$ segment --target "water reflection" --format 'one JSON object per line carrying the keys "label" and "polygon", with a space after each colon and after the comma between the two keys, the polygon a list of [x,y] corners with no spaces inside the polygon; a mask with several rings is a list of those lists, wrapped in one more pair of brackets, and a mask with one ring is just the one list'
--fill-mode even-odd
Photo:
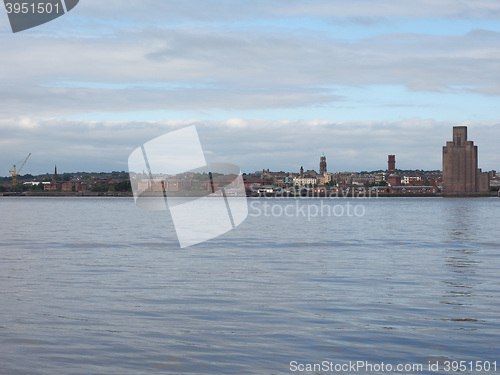
{"label": "water reflection", "polygon": [[475,246],[478,221],[480,214],[471,200],[462,200],[458,199],[449,202],[449,206],[445,207],[446,213],[445,219],[449,246],[443,250],[443,258],[445,269],[442,282],[444,289],[441,303],[452,306],[448,316],[441,320],[454,322],[453,329],[476,329],[467,324],[478,320],[474,317],[473,298],[477,292],[477,275],[479,271],[480,260],[478,255],[479,251]]}
{"label": "water reflection", "polygon": [[482,215],[482,210],[474,204],[474,200],[457,198],[449,201],[449,205],[445,207],[446,213],[445,219],[448,227],[448,232],[449,240],[454,242],[465,243],[475,240],[478,229],[478,225],[481,221]]}

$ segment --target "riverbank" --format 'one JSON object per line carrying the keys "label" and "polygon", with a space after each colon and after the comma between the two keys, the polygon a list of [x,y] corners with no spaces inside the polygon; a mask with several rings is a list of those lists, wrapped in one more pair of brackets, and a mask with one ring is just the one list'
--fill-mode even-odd
{"label": "riverbank", "polygon": [[[409,194],[399,194],[395,193],[391,194],[384,193],[372,194],[351,194],[345,195],[341,194],[337,195],[314,194],[304,195],[285,193],[287,194],[281,194],[263,193],[259,195],[249,195],[248,198],[257,198],[261,197],[266,198],[385,198],[420,197],[418,198],[427,197],[460,198],[487,197],[495,197],[500,196],[498,192],[492,192],[488,193],[453,194],[438,193],[434,194],[413,193]],[[60,192],[48,191],[46,192],[8,192],[0,193],[0,197],[85,197],[133,197],[132,192],[92,192],[88,191],[80,192]],[[193,197],[202,197],[200,195],[192,196]]]}
{"label": "riverbank", "polygon": [[399,197],[397,198],[406,197],[410,198],[413,197],[433,197],[456,198],[491,197],[495,197],[499,196],[498,192],[480,193],[457,194],[435,193],[392,193],[363,191],[363,192],[326,194],[324,193],[299,194],[285,193],[261,193],[248,195],[248,197],[253,198],[265,197],[268,198],[274,197],[281,198],[378,198],[385,197],[383,198]]}
{"label": "riverbank", "polygon": [[61,192],[57,191],[35,192],[8,192],[0,193],[0,197],[4,196],[5,197],[133,197],[133,194],[130,192],[92,192],[88,191],[80,192]]}

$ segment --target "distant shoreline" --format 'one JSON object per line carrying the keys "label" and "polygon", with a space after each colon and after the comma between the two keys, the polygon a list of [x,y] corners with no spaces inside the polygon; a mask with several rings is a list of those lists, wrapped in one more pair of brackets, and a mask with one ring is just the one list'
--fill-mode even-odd
{"label": "distant shoreline", "polygon": [[12,192],[8,192],[0,193],[0,197],[63,197],[133,197],[133,194],[130,192],[92,192],[87,192],[18,192],[20,193]]}
{"label": "distant shoreline", "polygon": [[[463,198],[486,197],[495,197],[499,196],[497,192],[492,192],[488,193],[451,194],[442,193],[432,194],[386,194],[386,193],[359,195],[361,196],[349,194],[345,196],[341,194],[331,196],[327,196],[319,194],[309,195],[294,195],[288,194],[284,195],[274,194],[264,194],[257,196],[250,196],[247,198],[319,198],[328,199],[351,198],[361,199],[368,198],[397,198],[406,197],[410,198],[414,197],[419,198],[425,197],[432,198],[440,197],[445,198]],[[0,197],[133,197],[132,192],[92,192],[22,192],[18,193],[14,192],[8,192],[0,193]],[[200,197],[194,195],[191,197]]]}

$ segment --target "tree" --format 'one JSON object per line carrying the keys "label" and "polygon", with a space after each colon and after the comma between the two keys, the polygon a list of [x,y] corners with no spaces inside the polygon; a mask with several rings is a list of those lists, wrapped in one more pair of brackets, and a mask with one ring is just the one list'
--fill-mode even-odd
{"label": "tree", "polygon": [[28,187],[21,183],[16,184],[18,185],[12,186],[10,190],[13,192],[22,192],[28,190]]}
{"label": "tree", "polygon": [[33,191],[43,191],[44,189],[44,187],[42,183],[40,183],[36,184],[30,185],[30,190]]}
{"label": "tree", "polygon": [[91,191],[94,192],[106,192],[110,189],[108,187],[104,186],[96,186],[92,187]]}

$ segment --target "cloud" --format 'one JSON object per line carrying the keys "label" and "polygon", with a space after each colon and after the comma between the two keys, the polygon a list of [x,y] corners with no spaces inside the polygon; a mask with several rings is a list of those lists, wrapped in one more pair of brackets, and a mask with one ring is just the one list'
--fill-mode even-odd
{"label": "cloud", "polygon": [[128,17],[138,20],[150,21],[159,18],[170,20],[184,19],[203,21],[230,21],[255,18],[314,17],[347,18],[358,19],[362,18],[393,17],[437,17],[495,19],[500,18],[500,6],[496,0],[432,0],[397,1],[387,0],[311,0],[307,1],[297,0],[240,0],[236,5],[233,1],[223,0],[184,1],[180,0],[161,1],[155,0],[144,0],[139,3],[131,2],[127,4],[120,0],[109,0],[105,2],[97,0],[86,0],[84,6],[80,5],[79,13],[94,17]]}
{"label": "cloud", "polygon": [[495,96],[500,90],[500,72],[497,68],[500,51],[500,33],[478,29],[461,36],[436,36],[417,34],[384,34],[349,42],[308,34],[291,36],[280,32],[229,32],[224,30],[155,28],[137,31],[130,30],[96,39],[76,39],[69,37],[40,38],[28,34],[15,39],[7,35],[0,36],[5,54],[0,63],[0,111],[10,115],[19,115],[27,110],[30,115],[53,116],[95,112],[113,112],[159,110],[204,110],[208,109],[239,110],[304,107],[333,103],[349,99],[339,89],[343,86],[399,85],[411,91],[428,92],[460,91]]}
{"label": "cloud", "polygon": [[30,114],[42,117],[52,117],[99,112],[116,112],[165,110],[192,110],[201,111],[209,109],[242,110],[276,108],[289,108],[338,101],[342,97],[332,94],[327,90],[319,88],[315,89],[285,88],[265,88],[252,90],[239,88],[228,87],[193,89],[188,88],[168,89],[102,89],[51,87],[13,87],[9,88],[4,86],[0,91],[0,112],[6,115],[14,116],[20,113],[24,113],[28,110]]}
{"label": "cloud", "polygon": [[[296,171],[302,166],[306,169],[317,169],[320,154],[325,152],[330,171],[351,171],[385,169],[387,154],[396,154],[398,167],[404,169],[440,169],[442,147],[451,136],[451,123],[415,118],[392,122],[334,122],[323,120],[306,121],[302,120],[271,121],[267,120],[231,119],[224,121],[187,120],[144,122],[117,122],[50,120],[41,122],[27,132],[18,125],[27,119],[12,119],[0,121],[0,130],[3,136],[0,151],[1,170],[0,175],[7,175],[8,168],[32,151],[30,166],[24,173],[50,173],[55,163],[62,172],[127,170],[127,161],[130,153],[145,142],[179,128],[193,124],[197,125],[207,159],[213,162],[230,162],[239,165],[245,173],[266,168],[273,170]],[[479,165],[486,170],[498,169],[495,140],[500,138],[500,128],[497,123],[481,124],[469,122],[469,137],[479,146]]]}
{"label": "cloud", "polygon": [[302,15],[340,17],[367,17],[371,18],[382,17],[443,17],[466,18],[490,18],[497,19],[500,15],[500,7],[497,1],[491,0],[480,1],[428,0],[417,0],[409,2],[398,2],[389,0],[333,1],[323,1],[317,0],[306,2],[296,0],[291,2],[292,4],[286,8],[281,8],[281,12],[296,15]]}

